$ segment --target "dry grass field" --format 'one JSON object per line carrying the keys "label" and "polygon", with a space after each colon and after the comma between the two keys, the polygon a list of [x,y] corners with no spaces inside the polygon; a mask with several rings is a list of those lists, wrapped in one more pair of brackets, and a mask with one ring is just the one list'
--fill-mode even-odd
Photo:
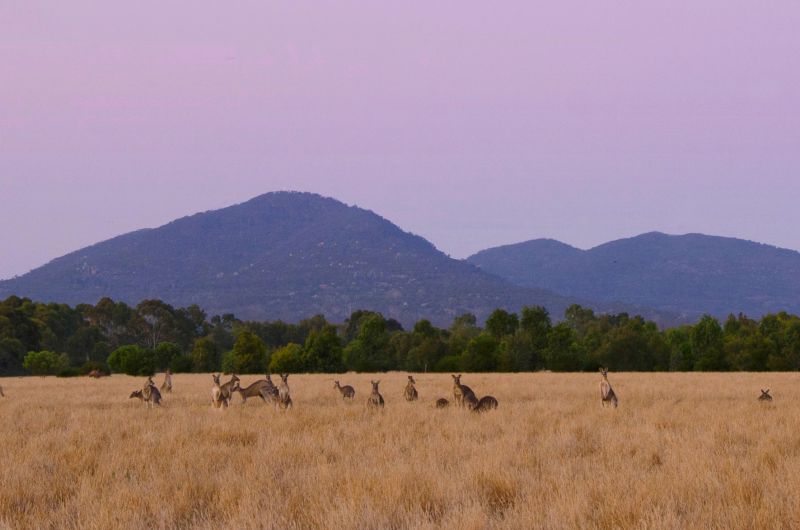
{"label": "dry grass field", "polygon": [[[421,401],[407,404],[402,397],[407,374],[346,374],[336,378],[356,388],[355,402],[346,405],[333,387],[333,376],[297,375],[289,378],[295,408],[283,413],[252,398],[242,407],[238,394],[227,411],[210,408],[210,375],[175,375],[173,395],[166,395],[163,408],[151,410],[127,396],[145,380],[117,375],[105,379],[8,378],[0,380],[7,396],[0,399],[0,431],[4,449],[0,455],[0,528],[342,528],[365,529],[404,528],[579,528],[583,529],[800,528],[800,374],[638,374],[613,372],[608,376],[621,401],[618,410],[600,408],[597,374],[465,374],[463,381],[480,396],[490,393],[500,400],[499,410],[479,415],[456,409],[435,410],[435,398],[453,395],[449,374],[415,375]],[[370,379],[379,376],[386,405],[384,412],[370,413],[365,408]],[[772,388],[773,403],[758,402],[759,388]],[[245,385],[257,377],[242,376]]]}

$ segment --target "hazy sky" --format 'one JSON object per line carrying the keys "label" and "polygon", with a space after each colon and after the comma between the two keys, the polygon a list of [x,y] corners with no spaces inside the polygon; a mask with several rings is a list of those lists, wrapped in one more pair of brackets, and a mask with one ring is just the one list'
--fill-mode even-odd
{"label": "hazy sky", "polygon": [[177,217],[240,202],[270,190],[291,189],[313,191],[370,209],[461,258],[484,247],[547,236],[582,247],[651,230],[732,235],[800,250],[800,1],[711,0],[671,1],[445,2],[291,2],[5,0],[0,11],[0,279],[22,273],[64,253],[137,228],[157,226]]}

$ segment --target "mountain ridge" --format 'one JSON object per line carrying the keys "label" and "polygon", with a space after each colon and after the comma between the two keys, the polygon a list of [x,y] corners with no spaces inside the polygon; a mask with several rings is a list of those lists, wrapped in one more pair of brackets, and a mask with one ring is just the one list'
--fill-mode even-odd
{"label": "mountain ridge", "polygon": [[[78,249],[16,278],[0,282],[0,298],[15,294],[47,302],[92,303],[106,296],[132,304],[155,297],[176,306],[198,305],[211,314],[233,313],[245,319],[297,321],[320,312],[330,319],[344,320],[355,309],[377,310],[408,325],[423,317],[437,324],[449,324],[455,316],[470,311],[483,320],[495,307],[517,310],[524,305],[545,305],[557,319],[571,303],[583,303],[601,311],[639,311],[636,307],[612,303],[592,304],[576,297],[565,297],[544,289],[518,287],[465,261],[452,259],[424,238],[405,231],[374,212],[307,192],[270,192],[232,206],[183,216],[159,227],[136,230]],[[642,309],[643,314],[665,322],[673,317]]]}
{"label": "mountain ridge", "polygon": [[517,285],[550,289],[568,296],[586,297],[601,301],[618,300],[679,314],[690,321],[706,313],[719,317],[741,312],[754,317],[783,310],[800,312],[800,252],[748,240],[695,233],[675,235],[658,232],[648,232],[637,236],[610,241],[585,250],[563,245],[572,250],[554,255],[551,250],[554,244],[538,239],[482,250],[466,260]]}

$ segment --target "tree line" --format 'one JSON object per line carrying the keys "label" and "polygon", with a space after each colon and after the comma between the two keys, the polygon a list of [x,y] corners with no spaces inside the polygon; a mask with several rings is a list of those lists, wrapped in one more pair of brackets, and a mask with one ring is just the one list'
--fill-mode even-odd
{"label": "tree line", "polygon": [[514,372],[539,370],[568,371],[594,370],[603,365],[617,371],[791,371],[800,369],[800,317],[782,312],[755,320],[741,314],[729,316],[723,323],[708,315],[692,325],[660,330],[654,322],[626,314],[597,314],[576,304],[567,309],[562,320],[555,323],[545,308],[537,306],[525,307],[518,313],[496,309],[481,327],[473,314],[458,315],[447,328],[439,328],[422,319],[407,331],[398,321],[369,310],[354,311],[344,323],[334,324],[319,314],[297,323],[243,321],[230,314],[209,316],[196,305],[178,309],[159,300],[145,300],[134,307],[104,297],[96,304],[69,305],[36,302],[13,295],[0,303],[0,375],[36,374],[81,375],[95,369],[143,376],[168,368],[175,372],[226,372],[245,373],[374,371],[447,372]]}

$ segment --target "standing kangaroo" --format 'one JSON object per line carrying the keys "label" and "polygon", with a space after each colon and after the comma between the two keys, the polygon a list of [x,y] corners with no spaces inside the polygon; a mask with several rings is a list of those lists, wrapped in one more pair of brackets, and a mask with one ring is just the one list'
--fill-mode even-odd
{"label": "standing kangaroo", "polygon": [[223,395],[222,389],[220,383],[220,374],[212,374],[214,384],[211,391],[212,404],[214,408],[227,408],[229,400]]}
{"label": "standing kangaroo", "polygon": [[769,393],[770,391],[769,389],[763,390],[765,389],[761,389],[761,394],[758,399],[759,401],[763,401],[770,402],[774,399],[772,397]]}
{"label": "standing kangaroo", "polygon": [[353,387],[349,385],[341,386],[338,380],[335,382],[334,389],[339,390],[343,398],[344,399],[348,399],[352,400],[355,395],[355,391]]}
{"label": "standing kangaroo", "polygon": [[409,375],[407,384],[405,388],[404,395],[407,402],[416,401],[418,398],[418,393],[415,387],[415,381],[411,375]]}
{"label": "standing kangaroo", "polygon": [[605,407],[606,403],[610,403],[616,409],[618,405],[618,399],[607,378],[608,368],[600,368],[600,372],[602,376],[600,383],[601,402],[601,406]]}
{"label": "standing kangaroo", "polygon": [[170,394],[172,390],[172,374],[170,369],[166,369],[164,380],[161,386],[160,390]]}
{"label": "standing kangaroo", "polygon": [[231,379],[225,383],[220,386],[220,390],[223,396],[227,402],[230,402],[232,398],[232,394],[236,385],[240,380],[235,374],[232,374]]}
{"label": "standing kangaroo", "polygon": [[292,407],[292,400],[290,396],[290,390],[288,384],[288,380],[289,374],[281,374],[281,383],[278,388],[279,392],[278,401],[278,405],[284,410],[288,409]]}
{"label": "standing kangaroo", "polygon": [[379,407],[382,408],[384,407],[384,399],[379,391],[379,386],[380,380],[376,381],[371,381],[372,386],[372,390],[367,402],[367,407],[371,408]]}
{"label": "standing kangaroo", "polygon": [[[473,399],[477,403],[474,392],[468,386],[460,384],[461,375],[460,373],[458,376],[452,375],[454,382],[453,392],[454,394],[454,400],[457,405],[461,407],[467,406]],[[471,395],[471,399],[467,399],[468,403],[465,403],[465,397]]]}

